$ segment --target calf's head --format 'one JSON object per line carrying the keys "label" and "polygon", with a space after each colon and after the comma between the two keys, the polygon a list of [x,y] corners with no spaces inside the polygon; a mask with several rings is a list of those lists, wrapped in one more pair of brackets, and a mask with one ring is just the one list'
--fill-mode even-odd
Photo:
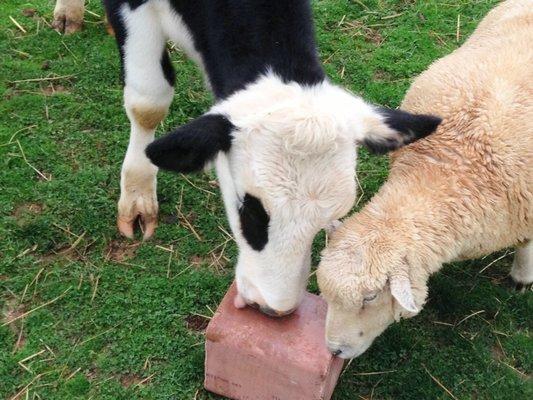
{"label": "calf's head", "polygon": [[257,306],[266,313],[280,315],[288,313],[298,305],[304,293],[310,266],[310,255],[313,238],[323,227],[346,214],[354,204],[356,188],[355,175],[356,147],[359,142],[372,151],[382,153],[399,147],[431,133],[439,123],[438,118],[373,107],[357,97],[327,82],[310,87],[284,82],[272,75],[267,75],[212,107],[209,112],[148,146],[147,154],[154,164],[164,169],[182,172],[193,172],[203,169],[210,161],[214,161],[230,225],[239,249],[236,279],[241,302]]}

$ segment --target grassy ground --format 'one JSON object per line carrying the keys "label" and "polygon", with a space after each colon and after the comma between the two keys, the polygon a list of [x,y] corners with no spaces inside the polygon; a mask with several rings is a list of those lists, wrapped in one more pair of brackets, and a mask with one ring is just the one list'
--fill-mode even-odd
{"label": "grassy ground", "polygon": [[[225,232],[228,228],[213,174],[182,177],[160,173],[161,224],[154,239],[146,243],[122,240],[115,231],[115,203],[119,194],[119,169],[128,138],[128,122],[122,110],[118,60],[114,39],[105,33],[99,1],[89,1],[84,32],[64,38],[48,28],[53,7],[51,0],[3,0],[0,6],[0,262],[0,398],[53,399],[216,399],[202,389],[205,317],[216,307],[232,278],[236,249]],[[503,284],[512,260],[512,250],[479,260],[447,266],[430,284],[430,301],[420,316],[395,325],[377,340],[372,349],[345,369],[335,395],[335,400],[364,398],[387,399],[519,399],[532,398],[533,343],[531,338],[533,293],[518,294]],[[496,1],[400,1],[316,0],[314,4],[321,55],[331,79],[380,104],[397,107],[413,76],[459,45]],[[172,58],[178,74],[175,100],[161,133],[202,113],[212,101],[196,68],[175,50]],[[369,199],[386,177],[387,161],[362,154],[358,169],[363,191],[361,203]],[[28,7],[36,11],[31,17],[22,14]],[[26,31],[16,28],[11,15]],[[16,322],[5,326],[5,321],[20,317]],[[317,254],[323,241],[320,237],[316,246]],[[183,222],[188,219],[196,233]]]}

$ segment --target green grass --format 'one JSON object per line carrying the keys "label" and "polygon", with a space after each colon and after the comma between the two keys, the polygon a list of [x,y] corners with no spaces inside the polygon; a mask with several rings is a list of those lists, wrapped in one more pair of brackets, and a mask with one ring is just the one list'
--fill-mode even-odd
{"label": "green grass", "polygon": [[[159,177],[161,223],[154,240],[144,243],[123,241],[115,231],[115,204],[119,194],[119,170],[128,139],[128,121],[122,109],[118,59],[113,37],[106,35],[101,18],[87,13],[85,31],[65,38],[47,28],[42,18],[50,22],[53,1],[3,0],[0,4],[0,306],[0,322],[29,311],[18,323],[0,327],[0,398],[10,398],[22,390],[20,399],[217,399],[202,389],[204,336],[190,327],[217,306],[232,278],[237,248],[231,241],[211,254],[212,249],[226,241],[222,228],[228,230],[218,189],[213,184],[214,174],[190,176],[190,181],[163,172]],[[513,256],[503,252],[484,259],[450,265],[431,281],[429,302],[419,317],[394,325],[376,341],[371,350],[353,362],[342,376],[334,399],[445,399],[450,397],[437,381],[459,399],[532,399],[533,344],[530,333],[532,327],[533,295],[515,293],[503,284]],[[377,103],[397,107],[412,78],[436,59],[457,48],[496,1],[378,1],[316,0],[314,4],[321,55],[331,79]],[[213,99],[204,89],[199,71],[176,51],[172,56],[177,72],[176,97],[161,133],[204,112]],[[368,200],[387,176],[387,160],[362,153],[358,167],[362,190],[361,204]],[[178,204],[203,239],[199,241],[175,216]],[[54,81],[13,82],[29,78],[68,76]],[[103,15],[98,1],[90,0],[88,10]],[[7,16],[15,18],[28,32],[23,34]],[[24,8],[37,9],[34,17],[21,15]],[[323,243],[323,235],[316,240],[316,255]],[[459,16],[459,42],[456,36]]]}

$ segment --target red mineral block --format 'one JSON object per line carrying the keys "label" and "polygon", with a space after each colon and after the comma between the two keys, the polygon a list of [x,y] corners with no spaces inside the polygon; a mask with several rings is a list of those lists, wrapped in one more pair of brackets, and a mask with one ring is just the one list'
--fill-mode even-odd
{"label": "red mineral block", "polygon": [[327,306],[321,298],[312,294],[306,294],[300,307],[290,316],[279,318],[268,317],[249,307],[242,309],[235,308],[233,301],[237,289],[232,285],[207,327],[206,335],[205,388],[210,391],[237,400],[329,400],[331,396],[343,366],[343,360],[332,356],[326,347],[324,327]]}

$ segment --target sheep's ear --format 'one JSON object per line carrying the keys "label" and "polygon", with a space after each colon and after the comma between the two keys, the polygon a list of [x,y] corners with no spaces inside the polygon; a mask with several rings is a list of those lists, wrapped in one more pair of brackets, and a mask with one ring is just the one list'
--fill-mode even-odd
{"label": "sheep's ear", "polygon": [[185,173],[199,171],[206,165],[206,163],[213,159],[219,151],[228,151],[231,145],[231,132],[235,128],[231,122],[224,116],[220,114],[205,114],[170,133],[152,142],[146,149],[146,154],[153,164],[163,169],[172,171]]}
{"label": "sheep's ear", "polygon": [[419,312],[419,308],[417,307],[415,303],[410,281],[408,277],[401,275],[392,275],[390,278],[390,286],[391,294],[401,307],[407,311],[415,314]]}
{"label": "sheep's ear", "polygon": [[362,143],[370,152],[377,154],[383,154],[396,149],[413,142],[430,134],[435,131],[442,120],[438,117],[432,115],[414,114],[398,109],[389,109],[381,107],[375,107],[371,117],[366,120],[365,134]]}

